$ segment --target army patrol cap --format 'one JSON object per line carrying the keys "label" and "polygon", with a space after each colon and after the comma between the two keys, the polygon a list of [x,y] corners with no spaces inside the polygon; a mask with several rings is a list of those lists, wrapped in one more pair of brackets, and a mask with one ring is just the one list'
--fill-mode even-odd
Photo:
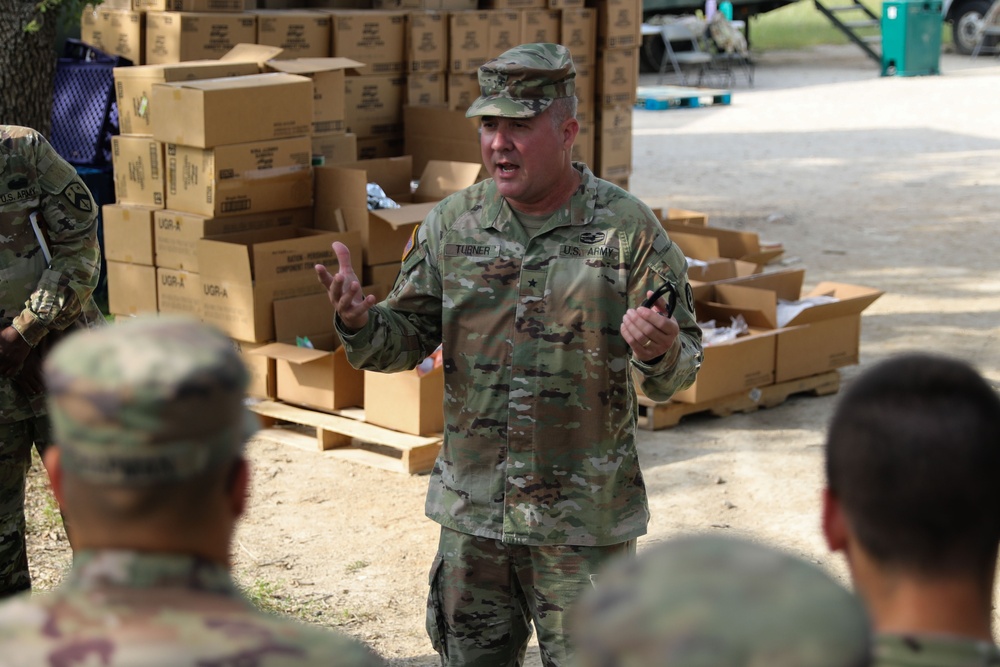
{"label": "army patrol cap", "polygon": [[179,316],[145,316],[71,335],[54,347],[44,364],[48,406],[55,441],[60,448],[62,467],[68,473],[99,484],[141,485],[180,481],[224,463],[241,453],[246,440],[258,429],[256,417],[243,405],[249,374],[232,341],[220,332],[193,319]]}
{"label": "army patrol cap", "polygon": [[707,535],[678,538],[651,548],[638,556],[615,562],[597,577],[596,588],[585,593],[575,611],[573,630],[582,667],[606,666],[631,667],[863,667],[870,664],[870,625],[860,601],[819,568],[781,552],[741,540]]}
{"label": "army patrol cap", "polygon": [[547,43],[533,43],[516,46],[481,66],[477,72],[482,95],[475,100],[466,112],[466,117],[489,116],[517,118],[529,118],[541,114],[550,106],[554,99],[574,96],[576,72],[569,50],[562,45]]}

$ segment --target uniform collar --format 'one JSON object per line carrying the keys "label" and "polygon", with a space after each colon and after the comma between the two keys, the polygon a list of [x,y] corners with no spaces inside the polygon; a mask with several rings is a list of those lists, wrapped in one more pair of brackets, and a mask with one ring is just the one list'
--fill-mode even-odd
{"label": "uniform collar", "polygon": [[73,566],[65,585],[70,588],[83,589],[110,586],[133,588],[179,588],[239,596],[227,567],[195,556],[158,553],[145,553],[115,550],[94,551],[82,551],[74,556]]}

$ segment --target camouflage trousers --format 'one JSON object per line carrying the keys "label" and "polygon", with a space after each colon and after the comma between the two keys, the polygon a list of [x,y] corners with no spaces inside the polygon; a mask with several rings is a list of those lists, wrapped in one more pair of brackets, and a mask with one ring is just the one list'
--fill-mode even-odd
{"label": "camouflage trousers", "polygon": [[547,667],[565,666],[572,663],[572,651],[567,638],[567,612],[582,592],[591,585],[590,579],[607,561],[620,555],[635,553],[635,541],[602,547],[510,545],[497,540],[473,536],[442,527],[437,554],[430,572],[427,618],[427,630],[436,651],[441,654],[442,666],[499,667],[521,665],[533,627],[537,632],[542,661]]}
{"label": "camouflage trousers", "polygon": [[31,463],[31,449],[33,442],[41,454],[50,442],[48,417],[43,416],[6,424],[0,424],[0,599],[31,588],[25,540],[25,517],[24,512],[26,475]]}

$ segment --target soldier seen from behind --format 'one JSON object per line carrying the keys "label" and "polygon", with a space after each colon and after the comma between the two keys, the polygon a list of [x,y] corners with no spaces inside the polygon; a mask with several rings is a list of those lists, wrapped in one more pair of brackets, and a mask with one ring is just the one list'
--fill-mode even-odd
{"label": "soldier seen from behind", "polygon": [[[444,664],[467,667],[520,664],[534,627],[545,666],[572,665],[573,650],[565,629],[565,613],[608,558],[634,551],[637,537],[645,534],[650,513],[636,449],[637,381],[647,396],[662,401],[693,382],[701,361],[701,331],[695,320],[684,255],[668,238],[659,220],[640,200],[570,159],[577,131],[574,63],[567,48],[554,44],[523,44],[479,68],[480,95],[466,115],[480,118],[481,156],[490,178],[442,200],[417,228],[404,251],[400,274],[389,296],[380,303],[363,294],[345,246],[334,244],[340,267],[336,275],[316,266],[337,314],[333,322],[353,366],[385,373],[412,369],[442,344],[445,383],[443,444],[431,474],[424,513],[441,525],[438,551],[431,568],[426,629]],[[672,313],[673,297],[645,300],[667,284],[680,296]]]}
{"label": "soldier seen from behind", "polygon": [[823,529],[829,549],[844,553],[856,589],[866,602],[876,630],[875,666],[881,667],[981,667],[1000,664],[1000,652],[994,644],[991,624],[995,570],[1000,540],[1000,397],[974,368],[958,360],[922,353],[899,355],[864,372],[843,394],[830,424],[826,452],[827,487],[824,492]]}
{"label": "soldier seen from behind", "polygon": [[258,611],[237,591],[230,573],[229,554],[236,523],[246,508],[250,468],[243,454],[245,442],[256,429],[256,418],[243,404],[249,374],[230,339],[213,329],[189,318],[145,316],[106,328],[72,334],[54,348],[44,365],[55,444],[45,455],[53,492],[73,526],[75,554],[72,568],[59,588],[50,594],[20,595],[0,605],[0,666],[95,665],[118,667],[199,665],[365,667],[383,663],[363,646],[346,637]]}

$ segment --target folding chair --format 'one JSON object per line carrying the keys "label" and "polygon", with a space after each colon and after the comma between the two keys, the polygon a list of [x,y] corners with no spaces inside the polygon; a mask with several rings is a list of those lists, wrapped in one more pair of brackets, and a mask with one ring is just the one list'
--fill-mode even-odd
{"label": "folding chair", "polygon": [[[1000,0],[994,0],[994,1],[984,16],[979,29],[976,45],[971,55],[973,58],[977,57],[987,41],[989,37],[1000,37]],[[991,49],[994,54],[1000,56],[1000,47],[994,39],[991,47],[986,47]]]}
{"label": "folding chair", "polygon": [[750,55],[748,45],[745,37],[721,12],[717,12],[710,20],[708,24],[708,31],[715,48],[713,58],[716,65],[723,69],[732,70],[734,65],[741,70],[747,78],[749,86],[753,88],[755,64]]}
{"label": "folding chair", "polygon": [[[713,61],[712,55],[703,49],[694,33],[685,25],[678,23],[668,23],[661,26],[661,34],[664,45],[664,53],[660,64],[658,76],[658,84],[662,83],[668,62],[672,66],[673,70],[681,79],[682,85],[687,85],[687,77],[683,67],[698,68],[698,85],[700,86],[705,75],[711,66]],[[689,49],[675,50],[674,44],[687,45]]]}

